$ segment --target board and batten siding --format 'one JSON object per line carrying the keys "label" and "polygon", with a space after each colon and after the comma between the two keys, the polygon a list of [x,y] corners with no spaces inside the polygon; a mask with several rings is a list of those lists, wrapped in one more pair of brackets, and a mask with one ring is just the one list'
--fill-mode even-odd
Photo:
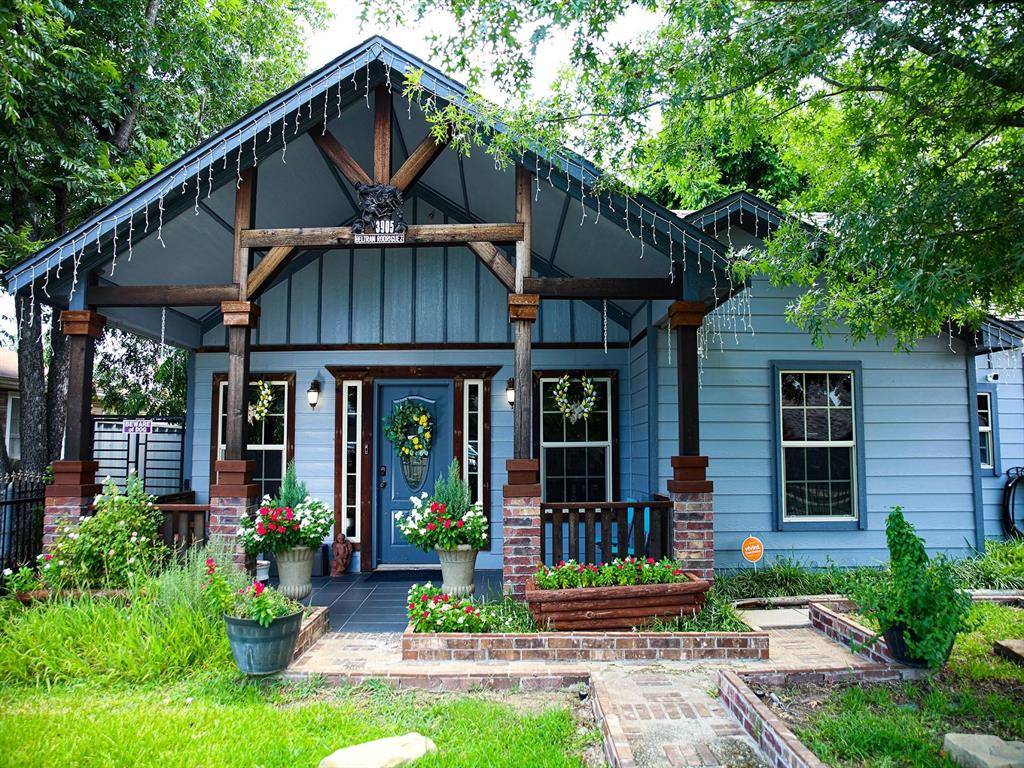
{"label": "board and batten siding", "polygon": [[[786,305],[798,292],[778,289],[761,279],[752,284],[750,315],[754,332],[725,333],[711,345],[702,364],[700,398],[702,452],[709,456],[708,478],[714,481],[716,563],[725,567],[740,565],[739,544],[749,533],[762,537],[769,557],[792,557],[808,563],[873,564],[886,561],[885,518],[892,506],[901,504],[932,552],[966,553],[975,541],[974,487],[965,346],[958,340],[930,338],[922,339],[912,352],[895,352],[892,342],[852,344],[838,334],[817,348],[803,331],[785,321]],[[862,367],[864,458],[868,530],[775,530],[776,477],[773,469],[772,362],[806,360],[808,368],[828,368],[830,361],[859,361]],[[658,483],[663,488],[670,476],[669,458],[677,452],[676,359],[669,362],[664,345],[658,345]]]}
{"label": "board and batten siding", "polygon": [[[1007,480],[1006,472],[1012,468],[1024,466],[1024,374],[1022,370],[1022,355],[1020,351],[1009,351],[976,357],[976,371],[979,388],[991,384],[986,380],[990,374],[998,374],[998,381],[989,387],[995,390],[994,407],[996,422],[995,438],[998,442],[997,451],[998,461],[995,471],[980,469],[983,492],[985,531],[988,538],[1002,538],[1004,534],[1001,521],[1003,493]],[[1024,488],[1018,488],[1017,497],[1024,504]]]}

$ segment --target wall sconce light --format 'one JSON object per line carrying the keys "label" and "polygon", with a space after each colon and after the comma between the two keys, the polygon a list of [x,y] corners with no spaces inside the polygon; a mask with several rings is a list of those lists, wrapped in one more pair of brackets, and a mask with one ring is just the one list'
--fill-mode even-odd
{"label": "wall sconce light", "polygon": [[515,385],[514,378],[509,378],[507,381],[505,393],[508,404],[511,408],[515,408]]}
{"label": "wall sconce light", "polygon": [[315,409],[318,404],[321,389],[319,379],[314,378],[311,382],[307,391],[307,401],[311,408]]}

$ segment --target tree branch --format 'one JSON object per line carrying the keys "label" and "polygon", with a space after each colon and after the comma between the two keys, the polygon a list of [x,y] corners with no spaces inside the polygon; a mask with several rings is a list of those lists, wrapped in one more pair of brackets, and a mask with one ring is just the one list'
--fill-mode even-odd
{"label": "tree branch", "polygon": [[[111,143],[122,153],[126,151],[136,124],[141,101],[141,95],[139,87],[134,84],[129,86],[129,95],[131,102],[131,106],[128,112],[116,127]],[[149,0],[145,15],[147,28],[150,33],[155,28],[156,18],[163,0]],[[154,57],[151,50],[146,57],[150,60]],[[143,76],[141,72],[139,76]]]}

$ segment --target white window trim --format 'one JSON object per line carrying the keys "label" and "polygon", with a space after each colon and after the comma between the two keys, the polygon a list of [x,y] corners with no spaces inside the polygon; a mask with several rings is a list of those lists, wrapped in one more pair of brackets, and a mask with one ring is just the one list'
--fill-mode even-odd
{"label": "white window trim", "polygon": [[[782,506],[782,518],[785,523],[818,522],[859,522],[859,506],[857,429],[856,370],[844,368],[779,368],[776,383],[779,407],[778,420],[779,459],[781,467],[782,492],[780,502]],[[783,406],[782,383],[786,374],[847,374],[851,377],[850,396],[851,426],[854,439],[845,441],[786,441],[783,436],[783,415],[786,410],[806,410],[808,406],[790,407]],[[850,469],[851,495],[851,515],[846,516],[828,515],[805,516],[788,514],[786,487],[786,448],[832,448],[844,447],[852,448]]]}
{"label": "white window trim", "polygon": [[[987,449],[987,454],[990,460],[994,458],[994,438],[992,425],[993,409],[993,401],[991,392],[977,392],[978,399],[985,398],[987,406],[983,409],[978,407],[979,418],[978,419],[979,443],[983,440]],[[992,470],[994,466],[991,462],[987,463],[981,461],[979,455],[979,466],[983,469],[987,469]],[[981,423],[980,414],[983,411],[988,414],[988,425],[984,427]]]}
{"label": "white window trim", "polygon": [[20,459],[20,424],[18,425],[19,433],[19,438],[18,442],[19,448],[17,454],[13,451],[12,446],[13,409],[12,404],[13,401],[18,401],[19,405],[19,414],[20,412],[20,394],[12,393],[8,395],[6,414],[6,430],[5,434],[7,447],[9,458],[14,459]]}
{"label": "white window trim", "polygon": [[360,433],[363,409],[362,394],[362,380],[343,380],[342,385],[341,412],[343,457],[341,472],[340,513],[342,530],[334,533],[343,533],[348,530],[348,492],[349,474],[347,464],[347,450],[349,442],[349,418],[348,397],[350,388],[354,388],[356,393],[356,442],[355,485],[354,536],[349,538],[350,541],[359,542],[361,534],[361,520],[360,507],[363,478],[362,473],[362,442]]}
{"label": "white window trim", "polygon": [[606,387],[607,417],[607,439],[603,441],[544,441],[543,401],[545,385],[559,382],[559,377],[542,377],[539,381],[539,396],[537,405],[540,409],[539,431],[540,459],[540,471],[542,498],[547,500],[545,448],[562,448],[571,447],[576,448],[601,447],[606,449],[606,496],[609,501],[614,501],[613,493],[615,468],[612,464],[614,460],[613,444],[614,440],[613,427],[614,427],[611,378],[605,376],[590,378],[595,385],[599,384]]}
{"label": "white window trim", "polygon": [[[268,451],[280,449],[282,456],[282,477],[287,468],[288,462],[287,450],[288,446],[289,425],[291,417],[288,404],[291,394],[289,390],[289,382],[284,379],[267,379],[268,384],[284,387],[284,439],[283,443],[263,444],[248,444],[247,449]],[[218,412],[217,427],[218,433],[217,454],[218,459],[223,459],[226,448],[225,437],[222,433],[222,424],[225,412],[224,408],[228,381],[220,381],[220,390],[218,394]],[[250,386],[259,382],[261,379],[254,379],[249,382]]]}
{"label": "white window trim", "polygon": [[469,448],[471,444],[469,427],[470,407],[469,389],[473,386],[478,387],[478,402],[477,423],[478,437],[476,441],[477,445],[477,498],[481,503],[485,503],[484,494],[484,482],[485,450],[483,428],[485,409],[488,405],[483,402],[484,394],[484,379],[465,379],[463,383],[463,463],[462,471],[464,481],[469,482]]}

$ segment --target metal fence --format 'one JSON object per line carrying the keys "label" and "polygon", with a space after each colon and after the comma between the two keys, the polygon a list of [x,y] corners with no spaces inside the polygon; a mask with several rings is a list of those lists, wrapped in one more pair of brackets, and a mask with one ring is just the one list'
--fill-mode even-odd
{"label": "metal fence", "polygon": [[43,526],[43,516],[45,501],[45,485],[42,476],[23,473],[13,473],[0,478],[0,587],[4,579],[2,572],[6,569],[16,569],[23,564],[33,564],[42,550]]}
{"label": "metal fence", "polygon": [[185,431],[184,418],[155,416],[140,420],[132,417],[103,415],[93,417],[93,457],[99,464],[96,482],[103,482],[108,477],[123,489],[129,475],[134,472],[143,482],[146,492],[160,497],[186,490],[184,480],[184,449]]}

